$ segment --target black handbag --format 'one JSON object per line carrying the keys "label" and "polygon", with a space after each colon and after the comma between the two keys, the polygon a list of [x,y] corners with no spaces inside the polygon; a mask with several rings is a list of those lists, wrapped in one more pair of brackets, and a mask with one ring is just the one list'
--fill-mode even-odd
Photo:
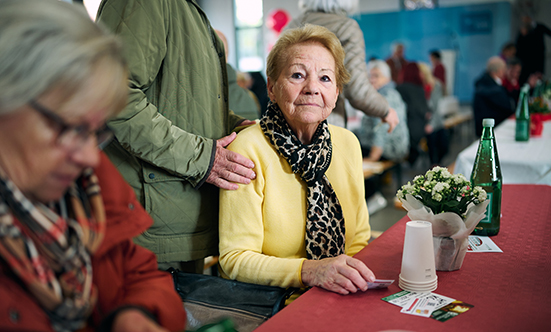
{"label": "black handbag", "polygon": [[167,270],[172,274],[175,287],[183,301],[187,316],[186,330],[193,331],[205,325],[215,323],[227,318],[232,321],[237,331],[244,332],[253,330],[284,307],[286,300],[295,290],[276,287],[259,285],[230,280],[214,276],[199,274],[187,273],[171,268]]}

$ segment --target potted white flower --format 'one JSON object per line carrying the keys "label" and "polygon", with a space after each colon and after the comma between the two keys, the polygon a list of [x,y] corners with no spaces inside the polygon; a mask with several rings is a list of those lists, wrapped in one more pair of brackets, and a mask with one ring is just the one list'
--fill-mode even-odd
{"label": "potted white flower", "polygon": [[451,174],[445,167],[435,167],[431,170],[427,171],[425,175],[418,175],[413,180],[413,185],[410,181],[399,190],[396,195],[406,209],[411,220],[422,220],[432,222],[436,269],[440,271],[453,271],[461,267],[468,245],[468,236],[484,216],[488,204],[486,192],[480,187],[475,187],[461,174]]}

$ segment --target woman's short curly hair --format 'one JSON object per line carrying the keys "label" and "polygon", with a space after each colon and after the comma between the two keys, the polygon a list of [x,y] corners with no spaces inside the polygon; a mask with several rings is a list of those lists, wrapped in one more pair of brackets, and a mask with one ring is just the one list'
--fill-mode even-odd
{"label": "woman's short curly hair", "polygon": [[350,79],[350,75],[345,67],[344,63],[345,53],[339,40],[334,34],[326,28],[318,25],[307,24],[301,27],[287,30],[283,32],[270,52],[267,59],[267,67],[266,72],[267,76],[275,82],[278,78],[282,70],[282,66],[289,55],[288,51],[290,47],[298,44],[311,43],[320,43],[331,53],[335,62],[337,86],[341,92],[343,87]]}

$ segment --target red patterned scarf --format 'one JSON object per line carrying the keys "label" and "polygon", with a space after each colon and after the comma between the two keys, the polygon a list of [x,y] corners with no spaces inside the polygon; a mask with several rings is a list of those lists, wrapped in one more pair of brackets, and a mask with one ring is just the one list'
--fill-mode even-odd
{"label": "red patterned scarf", "polygon": [[92,275],[91,254],[95,252],[101,243],[105,232],[105,213],[97,178],[91,169],[87,169],[69,190],[68,194],[55,206],[48,207],[40,203],[32,202],[0,171],[0,256],[27,288],[49,316],[55,331],[73,331],[83,327],[96,302],[97,291],[92,283]]}

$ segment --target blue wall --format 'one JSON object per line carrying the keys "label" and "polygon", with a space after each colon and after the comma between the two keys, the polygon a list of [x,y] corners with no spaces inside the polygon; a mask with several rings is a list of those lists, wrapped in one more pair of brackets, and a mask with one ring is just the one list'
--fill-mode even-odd
{"label": "blue wall", "polygon": [[433,49],[452,49],[456,50],[455,89],[454,93],[461,102],[472,102],[474,80],[484,70],[487,59],[491,56],[499,54],[501,47],[510,40],[511,26],[511,6],[509,2],[498,2],[489,4],[439,8],[432,10],[407,11],[373,14],[364,14],[354,16],[363,31],[366,45],[366,57],[375,56],[385,60],[390,54],[391,45],[396,41],[402,42],[405,46],[405,56],[407,60],[429,62],[428,52]]}

